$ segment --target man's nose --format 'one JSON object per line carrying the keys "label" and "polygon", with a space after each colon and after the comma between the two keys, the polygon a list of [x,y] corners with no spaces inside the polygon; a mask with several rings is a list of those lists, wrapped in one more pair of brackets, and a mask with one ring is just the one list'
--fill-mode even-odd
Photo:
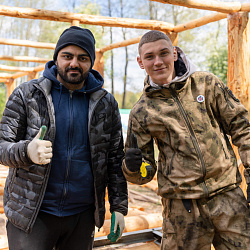
{"label": "man's nose", "polygon": [[157,65],[161,65],[162,63],[162,59],[158,56],[156,56],[155,59],[154,63],[157,67]]}
{"label": "man's nose", "polygon": [[73,68],[80,66],[79,65],[77,57],[73,57],[70,63],[70,66]]}

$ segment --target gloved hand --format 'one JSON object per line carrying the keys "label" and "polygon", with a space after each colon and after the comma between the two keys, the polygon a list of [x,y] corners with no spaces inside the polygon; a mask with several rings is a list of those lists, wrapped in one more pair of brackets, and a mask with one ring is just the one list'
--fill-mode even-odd
{"label": "gloved hand", "polygon": [[[27,151],[28,156],[32,162],[33,162],[36,164],[43,165],[47,164],[51,161],[52,155],[52,144],[51,142],[46,140],[42,140],[44,135],[44,134],[41,137],[42,132],[42,128],[41,127],[38,133],[34,139],[28,144]],[[47,131],[43,132],[45,133]]]}
{"label": "gloved hand", "polygon": [[125,223],[123,214],[122,214],[119,212],[113,212],[111,218],[111,224],[110,233],[107,237],[111,242],[115,242],[120,239],[125,228]]}
{"label": "gloved hand", "polygon": [[132,172],[134,172],[139,171],[142,163],[142,153],[140,149],[138,148],[137,141],[135,134],[132,133],[130,137],[130,148],[126,151],[125,156],[125,163],[127,168]]}
{"label": "gloved hand", "polygon": [[250,184],[248,184],[247,189],[247,202],[250,203]]}

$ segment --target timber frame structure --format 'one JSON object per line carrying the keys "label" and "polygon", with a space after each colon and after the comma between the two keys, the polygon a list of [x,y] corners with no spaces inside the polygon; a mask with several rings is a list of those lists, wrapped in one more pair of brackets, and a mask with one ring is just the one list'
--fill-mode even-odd
{"label": "timber frame structure", "polygon": [[[83,14],[35,9],[4,6],[0,5],[0,15],[19,18],[36,19],[63,22],[67,22],[71,25],[79,26],[81,24],[141,29],[152,30],[159,30],[167,34],[176,46],[178,42],[178,33],[190,29],[202,26],[212,22],[227,18],[228,42],[228,67],[227,84],[244,106],[250,111],[250,40],[250,23],[248,13],[250,10],[250,2],[242,4],[238,2],[226,2],[202,0],[149,0],[158,2],[186,7],[213,11],[213,13],[177,26],[170,23],[154,20],[146,20],[127,18],[121,18],[98,16]],[[0,56],[0,60],[35,62],[43,64],[33,68],[27,67],[15,67],[0,65],[0,70],[5,71],[12,71],[17,73],[12,74],[4,73],[0,73],[0,82],[4,82],[7,87],[7,96],[10,95],[15,87],[15,80],[20,77],[28,75],[28,79],[36,78],[38,72],[43,71],[47,59],[31,57],[17,56]],[[102,48],[96,49],[96,60],[93,68],[97,70],[103,75],[104,73],[104,59],[103,54],[107,51],[120,47],[124,47],[129,45],[139,43],[140,37],[108,45]],[[55,49],[55,44],[49,43],[33,42],[25,40],[5,39],[0,39],[0,44],[8,45],[23,46],[36,48]],[[244,178],[241,187],[246,194],[246,184]],[[238,166],[243,174],[243,167],[239,159]]]}

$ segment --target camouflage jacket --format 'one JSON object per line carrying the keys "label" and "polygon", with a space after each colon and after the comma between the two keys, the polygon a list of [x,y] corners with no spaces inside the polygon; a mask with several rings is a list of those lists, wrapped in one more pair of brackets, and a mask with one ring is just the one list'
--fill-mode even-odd
{"label": "camouflage jacket", "polygon": [[239,185],[242,179],[238,169],[236,157],[230,143],[230,135],[232,143],[238,147],[241,159],[245,168],[246,183],[250,183],[250,129],[248,113],[240,102],[224,84],[213,74],[206,72],[194,72],[184,82],[172,83],[169,88],[154,89],[149,83],[149,76],[146,77],[144,91],[141,97],[132,109],[130,114],[127,138],[125,149],[128,149],[130,143],[129,138],[131,133],[136,133],[138,145],[142,152],[144,159],[153,166],[154,170],[151,176],[145,179],[140,176],[139,172],[130,172],[126,167],[125,161],[123,161],[123,171],[127,180],[133,183],[142,184],[151,181],[157,169],[154,157],[154,140],[159,149],[157,178],[158,182],[158,193],[165,198],[190,199],[195,199],[212,196],[221,192],[232,189]]}
{"label": "camouflage jacket", "polygon": [[[27,155],[27,145],[35,136],[42,125],[46,125],[48,129],[45,135],[45,140],[49,140],[53,143],[55,136],[55,123],[54,110],[50,91],[52,82],[48,79],[43,77],[37,80],[33,80],[27,83],[22,84],[13,91],[6,105],[0,125],[0,163],[9,167],[9,173],[6,181],[4,193],[4,210],[7,217],[15,226],[27,232],[31,231],[35,221],[44,196],[50,172],[50,164],[46,165],[37,165],[32,163]],[[122,159],[124,155],[123,148],[122,128],[118,106],[113,96],[103,89],[100,89],[90,95],[89,108],[89,138],[91,154],[95,194],[95,224],[99,228],[103,225],[105,213],[105,196],[106,186],[108,189],[110,208],[110,212],[117,211],[125,215],[127,214],[127,184],[122,172],[121,167]]]}

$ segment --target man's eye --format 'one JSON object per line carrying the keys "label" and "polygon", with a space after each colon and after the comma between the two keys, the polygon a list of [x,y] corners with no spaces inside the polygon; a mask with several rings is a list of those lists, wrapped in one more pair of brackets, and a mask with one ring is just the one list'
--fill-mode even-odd
{"label": "man's eye", "polygon": [[83,61],[87,60],[87,58],[85,57],[81,57],[80,60]]}
{"label": "man's eye", "polygon": [[71,56],[67,55],[64,55],[64,58],[67,59],[71,59]]}
{"label": "man's eye", "polygon": [[164,56],[170,54],[167,52],[163,52],[160,54]]}

